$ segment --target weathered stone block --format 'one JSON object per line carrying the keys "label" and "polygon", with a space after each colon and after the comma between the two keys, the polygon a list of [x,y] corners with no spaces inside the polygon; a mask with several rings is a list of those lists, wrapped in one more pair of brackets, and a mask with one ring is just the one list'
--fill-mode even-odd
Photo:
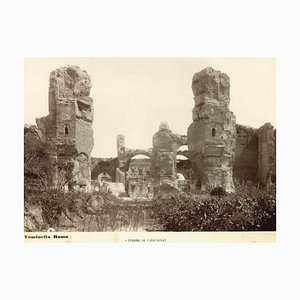
{"label": "weathered stone block", "polygon": [[200,95],[206,94],[201,97],[205,98],[206,96],[206,101],[211,101],[215,100],[229,104],[230,100],[230,81],[229,76],[225,74],[215,70],[209,67],[197,73],[193,76],[192,83],[192,89],[195,96],[196,97]]}

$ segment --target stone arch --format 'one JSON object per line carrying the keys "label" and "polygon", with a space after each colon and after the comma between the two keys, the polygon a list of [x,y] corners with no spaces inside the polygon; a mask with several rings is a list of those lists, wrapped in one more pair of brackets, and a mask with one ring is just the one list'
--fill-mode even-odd
{"label": "stone arch", "polygon": [[115,182],[116,180],[116,170],[118,166],[119,163],[117,158],[113,158],[115,159],[105,160],[100,160],[92,169],[91,174],[91,178],[92,180],[96,180],[98,179],[98,175],[102,173],[107,173],[111,178],[112,182]]}
{"label": "stone arch", "polygon": [[[144,152],[142,149],[140,153],[136,152],[135,153],[137,154],[133,154],[127,157],[125,165],[122,169],[122,171],[126,173],[129,169],[130,165],[136,156],[141,155],[142,155],[146,157],[148,157],[144,159],[149,159],[149,164],[152,165],[152,158],[148,152]],[[150,174],[149,175],[150,177]]]}
{"label": "stone arch", "polygon": [[153,188],[151,172],[152,162],[149,152],[141,151],[134,151],[128,158],[125,167],[126,181],[125,185],[125,189],[129,196],[135,197],[147,197],[153,194]]}
{"label": "stone arch", "polygon": [[147,157],[151,160],[152,158],[152,153],[151,149],[147,150],[137,149],[133,150],[129,149],[125,154],[124,160],[124,164],[123,171],[127,171],[130,163],[133,158],[138,155],[143,155]]}
{"label": "stone arch", "polygon": [[187,145],[182,145],[177,149],[176,156],[176,173],[182,174],[184,178],[184,180],[190,180],[192,169],[191,161],[189,159],[188,149]]}

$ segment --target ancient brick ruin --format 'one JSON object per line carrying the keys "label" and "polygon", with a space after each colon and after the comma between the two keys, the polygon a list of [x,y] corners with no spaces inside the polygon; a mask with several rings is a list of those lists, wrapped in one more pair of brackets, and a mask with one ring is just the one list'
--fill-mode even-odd
{"label": "ancient brick ruin", "polygon": [[266,123],[258,129],[254,129],[246,126],[237,125],[237,139],[233,174],[235,179],[251,182],[257,182],[264,187],[272,183],[276,182],[276,131],[270,123]]}
{"label": "ancient brick ruin", "polygon": [[94,144],[92,127],[93,119],[93,100],[90,96],[91,80],[87,72],[75,66],[69,66],[60,68],[51,72],[49,86],[49,112],[48,116],[36,119],[38,127],[47,139],[49,145],[53,145],[52,149],[49,147],[54,160],[70,160],[74,165],[73,173],[74,179],[79,187],[83,187],[88,192],[91,186],[91,152]]}
{"label": "ancient brick ruin", "polygon": [[230,85],[229,78],[226,74],[216,71],[211,68],[207,68],[195,74],[192,81],[192,88],[194,95],[195,106],[193,110],[193,122],[188,129],[188,147],[194,173],[194,184],[203,191],[208,191],[215,187],[222,187],[229,192],[234,192],[233,173],[234,152],[236,142],[235,115],[229,110],[230,96]]}
{"label": "ancient brick ruin", "polygon": [[54,161],[65,160],[74,163],[73,178],[77,187],[82,188],[86,191],[93,191],[105,186],[118,196],[139,197],[152,197],[161,186],[169,186],[176,189],[208,192],[215,187],[222,187],[228,192],[235,192],[235,181],[252,182],[265,186],[276,179],[276,163],[275,148],[276,142],[275,131],[272,125],[267,123],[258,129],[236,124],[235,117],[229,108],[230,100],[230,80],[227,75],[211,68],[207,68],[195,74],[192,80],[192,86],[195,104],[192,114],[193,121],[187,131],[187,135],[181,135],[173,133],[166,122],[162,122],[157,132],[153,135],[152,148],[148,149],[134,149],[126,148],[124,135],[117,135],[117,148],[118,156],[111,158],[91,158],[91,152],[94,144],[92,127],[93,119],[93,99],[89,97],[91,86],[91,79],[87,72],[75,66],[68,66],[55,70],[50,74],[49,95],[49,116],[37,119],[37,124],[40,132],[48,142],[51,155]]}

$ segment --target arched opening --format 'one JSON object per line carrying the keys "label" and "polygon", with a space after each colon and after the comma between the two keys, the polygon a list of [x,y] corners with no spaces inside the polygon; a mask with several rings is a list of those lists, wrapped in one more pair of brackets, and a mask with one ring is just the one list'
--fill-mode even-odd
{"label": "arched opening", "polygon": [[106,173],[102,173],[98,175],[98,181],[100,184],[100,186],[102,186],[104,182],[112,182],[112,179],[110,175]]}
{"label": "arched opening", "polygon": [[116,158],[113,159],[101,160],[96,163],[92,169],[91,174],[91,179],[96,181],[98,180],[98,176],[102,173],[107,173],[111,178],[112,182],[115,182],[116,180],[116,170],[118,166],[118,159]]}
{"label": "arched opening", "polygon": [[64,131],[65,135],[68,135],[69,133],[69,129],[67,124],[65,124],[64,127]]}
{"label": "arched opening", "polygon": [[177,173],[177,179],[180,180],[185,180],[185,178],[183,174],[181,173]]}
{"label": "arched opening", "polygon": [[177,150],[176,159],[176,168],[178,187],[179,189],[188,191],[189,189],[189,184],[192,170],[191,163],[188,157],[189,156],[188,151],[188,147],[187,145],[183,145]]}
{"label": "arched opening", "polygon": [[215,137],[216,135],[216,129],[214,128],[212,128],[212,137]]}
{"label": "arched opening", "polygon": [[128,161],[126,173],[126,191],[130,197],[148,197],[153,195],[153,184],[151,176],[151,160],[149,156],[142,154],[136,154]]}

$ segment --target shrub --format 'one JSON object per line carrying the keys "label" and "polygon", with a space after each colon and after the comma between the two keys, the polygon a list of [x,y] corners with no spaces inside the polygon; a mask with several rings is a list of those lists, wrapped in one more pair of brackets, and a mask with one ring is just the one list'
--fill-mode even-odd
{"label": "shrub", "polygon": [[31,190],[31,192],[27,191],[25,197],[25,231],[45,231],[52,227],[57,231],[103,231],[132,230],[145,229],[147,225],[147,221],[150,217],[153,202],[137,200],[127,201],[119,199],[111,193],[106,193],[100,192],[92,194],[77,192],[65,192],[61,189],[53,189],[44,192]]}
{"label": "shrub", "polygon": [[[82,217],[84,209],[84,207],[87,203],[91,195],[86,193],[76,192],[70,192],[66,193],[61,189],[54,188],[50,188],[46,190],[29,190],[25,191],[25,216],[30,217],[34,219],[36,217],[31,213],[37,208],[41,215],[40,222],[35,224],[35,231],[41,231],[46,230],[50,227],[55,228],[60,226],[62,218],[66,218],[72,222],[72,216]],[[24,228],[28,231],[32,231],[32,228]]]}
{"label": "shrub", "polygon": [[153,205],[153,217],[158,219],[159,222],[163,227],[165,231],[255,231],[259,230],[264,231],[276,230],[276,211],[275,188],[271,187],[263,190],[253,187],[239,187],[235,194],[228,194],[222,197],[207,195],[194,195],[181,192],[174,192],[160,195],[155,197]]}

